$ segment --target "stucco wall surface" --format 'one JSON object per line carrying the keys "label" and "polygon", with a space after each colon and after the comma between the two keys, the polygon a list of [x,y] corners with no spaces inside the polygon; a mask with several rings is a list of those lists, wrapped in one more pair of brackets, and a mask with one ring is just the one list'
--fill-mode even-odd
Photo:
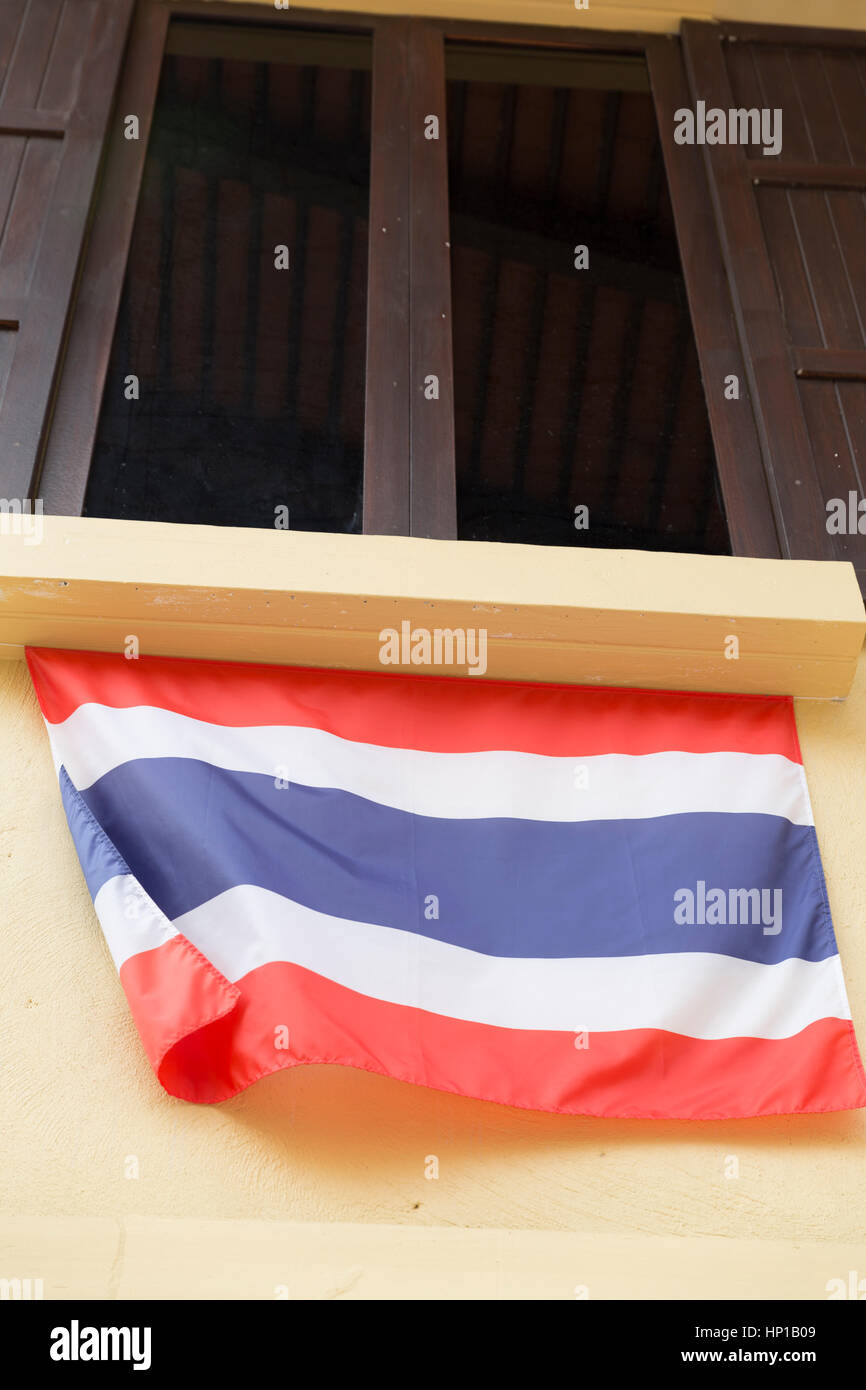
{"label": "stucco wall surface", "polygon": [[[53,1290],[143,1292],[165,1279],[191,1296],[219,1288],[224,1296],[273,1296],[272,1286],[339,1297],[346,1268],[365,1270],[342,1292],[354,1297],[389,1286],[400,1296],[469,1278],[468,1292],[490,1296],[493,1286],[570,1297],[591,1267],[599,1294],[674,1293],[692,1279],[707,1293],[779,1298],[786,1290],[823,1298],[826,1280],[866,1269],[866,1112],[719,1123],[611,1121],[534,1114],[469,1100],[338,1067],[303,1067],[266,1079],[233,1101],[210,1108],[186,1105],[163,1094],[145,1059],[87,892],[64,819],[41,717],[24,664],[0,661],[0,908],[0,1051],[4,1115],[0,1137],[0,1275],[40,1275],[40,1260]],[[798,721],[836,928],[856,1026],[866,1043],[866,656],[847,702],[797,701]],[[429,1155],[439,1158],[439,1179],[424,1177]],[[331,1223],[347,1223],[345,1241]]]}
{"label": "stucco wall surface", "polygon": [[688,0],[680,5],[666,5],[655,0],[589,0],[586,8],[577,8],[574,0],[305,0],[304,5],[292,3],[292,9],[318,9],[376,13],[413,14],[491,22],[548,25],[651,32],[677,32],[682,18],[866,29],[866,8],[861,0]]}

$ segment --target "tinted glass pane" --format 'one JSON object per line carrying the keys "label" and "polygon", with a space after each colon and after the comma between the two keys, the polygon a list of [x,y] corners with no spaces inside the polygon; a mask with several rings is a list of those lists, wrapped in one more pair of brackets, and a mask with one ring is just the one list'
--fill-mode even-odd
{"label": "tinted glass pane", "polygon": [[459,536],[470,539],[719,552],[730,550],[651,96],[643,59],[614,55],[556,55],[461,46],[449,50],[448,116]]}
{"label": "tinted glass pane", "polygon": [[218,524],[274,527],[276,508],[286,508],[292,529],[360,531],[364,407],[370,96],[368,40],[277,34],[243,27],[173,25],[161,80],[85,506],[86,514]]}

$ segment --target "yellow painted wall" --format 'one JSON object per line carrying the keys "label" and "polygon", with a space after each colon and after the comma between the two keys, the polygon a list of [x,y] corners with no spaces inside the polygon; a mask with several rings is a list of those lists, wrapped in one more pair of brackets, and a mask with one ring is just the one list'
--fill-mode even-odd
{"label": "yellow painted wall", "polygon": [[[532,1295],[569,1298],[584,1284],[592,1297],[701,1295],[823,1298],[827,1280],[866,1272],[866,1112],[719,1123],[615,1121],[534,1114],[469,1100],[338,1067],[303,1067],[267,1079],[219,1107],[192,1107],[163,1094],[144,1057],[68,836],[41,718],[24,664],[0,661],[2,931],[0,935],[0,1033],[5,1117],[0,1133],[0,1275],[44,1277],[46,1294],[271,1297],[280,1285],[293,1296]],[[866,1045],[866,654],[849,701],[798,701],[798,718],[831,902],[856,1025]],[[438,1155],[440,1179],[425,1180],[425,1159]],[[729,1154],[739,1159],[740,1177],[723,1176]],[[123,1176],[130,1154],[139,1161],[138,1179]]]}
{"label": "yellow painted wall", "polygon": [[676,32],[683,18],[866,29],[866,0],[686,0],[681,4],[666,5],[655,0],[589,0],[588,9],[576,10],[574,0],[307,0],[297,4],[292,0],[291,9],[317,9],[367,13],[428,15],[491,22],[568,26],[651,32]]}

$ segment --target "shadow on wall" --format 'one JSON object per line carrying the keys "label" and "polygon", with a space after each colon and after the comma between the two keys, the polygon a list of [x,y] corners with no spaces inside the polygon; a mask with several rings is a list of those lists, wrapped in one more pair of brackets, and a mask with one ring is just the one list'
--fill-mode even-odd
{"label": "shadow on wall", "polygon": [[[576,1207],[596,1211],[595,1189],[623,1180],[623,1160],[634,1164],[646,1157],[648,1186],[657,1185],[659,1150],[668,1150],[672,1166],[682,1173],[693,1165],[707,1177],[708,1164],[720,1183],[737,1175],[729,1159],[742,1160],[745,1146],[753,1163],[792,1146],[809,1151],[812,1163],[861,1137],[864,1126],[860,1112],[718,1121],[629,1120],[557,1115],[507,1107],[454,1095],[340,1066],[300,1066],[264,1079],[218,1108],[235,1125],[249,1130],[260,1153],[293,1161],[300,1155],[327,1180],[365,1188],[408,1184],[423,1206],[437,1208],[440,1185],[453,1197],[452,1178],[464,1183],[467,1208],[475,1186],[489,1187],[514,1179],[513,1197],[519,1207],[539,1201],[526,1170],[538,1162],[537,1181],[546,1183],[545,1169],[552,1163],[565,1184],[558,1194],[547,1191],[539,1206],[559,1197],[573,1216]],[[675,1193],[668,1168],[668,1198]]]}

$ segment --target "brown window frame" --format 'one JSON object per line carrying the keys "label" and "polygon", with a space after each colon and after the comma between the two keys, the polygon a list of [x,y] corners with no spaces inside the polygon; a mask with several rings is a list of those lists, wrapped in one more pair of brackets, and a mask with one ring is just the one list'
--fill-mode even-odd
{"label": "brown window frame", "polygon": [[[433,110],[446,120],[445,45],[449,40],[539,47],[551,51],[613,51],[645,57],[658,125],[733,554],[772,557],[783,555],[749,394],[732,409],[719,390],[707,389],[707,363],[711,363],[714,383],[730,373],[748,381],[700,150],[674,145],[672,112],[691,100],[680,42],[675,36],[379,16],[310,11],[274,11],[270,5],[237,5],[214,0],[137,0],[114,109],[42,464],[39,488],[47,514],[81,515],[168,28],[172,18],[362,33],[373,36],[373,71],[363,517],[364,533],[454,538],[457,534],[446,139],[425,141],[422,118]],[[439,409],[424,409],[423,378],[432,371],[439,377]],[[140,140],[133,146],[123,138],[122,116],[132,111],[140,117]]]}

